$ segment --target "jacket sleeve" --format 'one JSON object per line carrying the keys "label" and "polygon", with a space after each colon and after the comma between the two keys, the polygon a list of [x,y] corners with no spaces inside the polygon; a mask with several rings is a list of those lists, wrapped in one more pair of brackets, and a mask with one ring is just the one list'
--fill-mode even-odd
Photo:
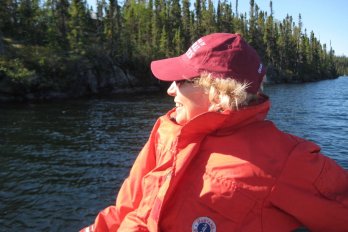
{"label": "jacket sleeve", "polygon": [[317,232],[324,231],[341,232],[348,231],[348,172],[341,167],[332,160],[325,156],[319,153],[320,149],[317,145],[309,142],[304,142],[297,146],[291,154],[287,161],[279,179],[271,194],[270,199],[273,205],[292,215],[311,231]]}
{"label": "jacket sleeve", "polygon": [[121,224],[124,224],[125,220],[129,221],[127,225],[137,231],[147,231],[145,222],[136,216],[136,210],[142,198],[142,180],[145,175],[154,168],[156,164],[155,143],[154,141],[157,127],[159,123],[157,121],[152,131],[149,139],[139,154],[132,167],[129,175],[120,188],[115,205],[110,206],[101,211],[97,216],[93,224],[79,231],[82,232],[89,232],[93,231],[98,232],[113,231],[117,231]]}

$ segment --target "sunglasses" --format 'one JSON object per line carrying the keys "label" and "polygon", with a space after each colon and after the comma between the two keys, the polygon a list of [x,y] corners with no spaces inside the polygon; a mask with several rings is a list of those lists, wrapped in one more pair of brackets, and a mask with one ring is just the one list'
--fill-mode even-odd
{"label": "sunglasses", "polygon": [[185,80],[181,80],[175,81],[176,85],[179,86],[185,83],[193,84],[194,83],[194,79],[183,79]]}

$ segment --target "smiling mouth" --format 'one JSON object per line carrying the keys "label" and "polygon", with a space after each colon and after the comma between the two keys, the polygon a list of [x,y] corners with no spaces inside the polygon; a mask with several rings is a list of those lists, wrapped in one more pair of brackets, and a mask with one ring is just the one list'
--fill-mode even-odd
{"label": "smiling mouth", "polygon": [[175,106],[178,107],[182,107],[183,105],[183,104],[176,102]]}

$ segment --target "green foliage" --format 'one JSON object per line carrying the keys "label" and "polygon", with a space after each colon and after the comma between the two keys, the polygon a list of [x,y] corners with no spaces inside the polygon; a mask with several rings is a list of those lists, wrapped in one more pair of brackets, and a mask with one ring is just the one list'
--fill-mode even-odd
{"label": "green foliage", "polygon": [[25,66],[21,60],[17,58],[13,59],[6,59],[2,57],[0,57],[0,76],[2,75],[7,77],[11,79],[15,82],[26,83],[30,82],[36,75],[36,73],[34,70],[30,70],[27,68]]}
{"label": "green foliage", "polygon": [[[250,12],[238,12],[238,0],[235,0],[235,6],[229,0],[219,0],[215,6],[213,0],[172,0],[128,0],[124,1],[110,0],[97,0],[96,12],[92,12],[88,7],[85,0],[48,0],[43,2],[36,0],[3,0],[0,6],[0,40],[4,37],[14,38],[20,46],[13,43],[6,47],[0,42],[0,52],[4,52],[8,55],[1,57],[1,74],[11,78],[15,81],[33,80],[41,82],[41,86],[57,86],[53,88],[64,88],[71,79],[76,78],[75,70],[83,70],[91,68],[91,60],[99,59],[96,63],[100,64],[107,63],[133,69],[137,73],[148,74],[149,64],[151,60],[182,54],[192,42],[204,35],[214,32],[220,32],[241,33],[251,45],[256,48],[265,64],[269,67],[268,78],[276,82],[309,81],[326,78],[331,78],[348,73],[348,57],[337,57],[331,46],[321,44],[313,32],[308,33],[302,26],[301,14],[296,25],[291,15],[281,19],[273,19],[273,4],[270,0],[270,12],[259,9],[255,0],[250,0]],[[108,68],[101,65],[92,65],[93,69]]]}
{"label": "green foliage", "polygon": [[80,54],[84,54],[85,52],[85,47],[87,43],[88,33],[87,27],[88,19],[88,15],[89,13],[85,6],[85,2],[78,0],[72,0],[72,1],[68,9],[69,17],[68,24],[67,22],[68,28],[67,38],[68,40],[70,45],[70,49],[75,53]]}
{"label": "green foliage", "polygon": [[334,63],[336,64],[337,72],[341,75],[343,75],[348,76],[348,57],[344,56],[340,56],[332,58],[334,59]]}

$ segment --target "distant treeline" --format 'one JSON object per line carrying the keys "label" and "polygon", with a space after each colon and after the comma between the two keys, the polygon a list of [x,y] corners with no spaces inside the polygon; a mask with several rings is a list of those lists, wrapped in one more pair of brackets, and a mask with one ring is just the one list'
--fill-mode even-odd
{"label": "distant treeline", "polygon": [[300,14],[295,24],[293,17],[289,15],[284,19],[278,20],[274,18],[272,2],[270,0],[269,11],[261,10],[254,0],[250,0],[250,12],[239,12],[238,1],[219,1],[214,5],[213,0],[196,0],[191,2],[187,0],[125,0],[122,4],[116,0],[97,0],[96,9],[92,9],[85,1],[73,0],[2,0],[0,6],[0,77],[9,77],[22,82],[33,80],[38,76],[45,76],[40,78],[41,85],[56,85],[57,81],[66,84],[71,73],[84,68],[107,69],[106,63],[110,63],[142,75],[138,78],[151,75],[148,69],[150,60],[183,54],[193,41],[206,34],[214,32],[241,33],[251,45],[257,49],[268,69],[268,77],[275,82],[298,82],[332,78],[348,73],[348,57],[337,57],[331,45],[321,44],[313,31],[309,32],[303,27]]}

